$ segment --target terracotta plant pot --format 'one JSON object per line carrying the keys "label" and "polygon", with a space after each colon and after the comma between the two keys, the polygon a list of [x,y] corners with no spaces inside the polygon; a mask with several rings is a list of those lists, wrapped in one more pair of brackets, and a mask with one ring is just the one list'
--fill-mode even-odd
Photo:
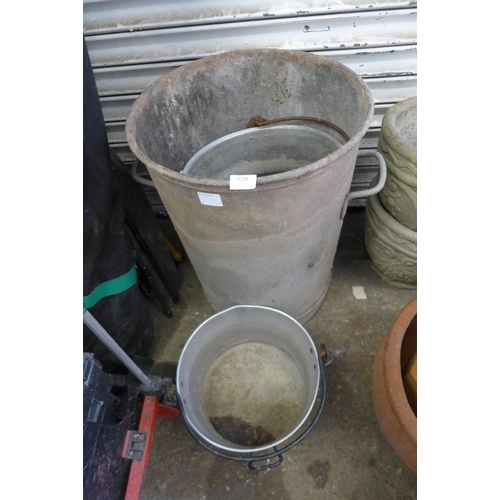
{"label": "terracotta plant pot", "polygon": [[387,179],[384,187],[380,194],[380,200],[387,211],[399,222],[413,231],[417,231],[417,97],[415,96],[399,102],[391,107],[384,116],[378,143],[378,150],[384,157],[387,167]]}
{"label": "terracotta plant pot", "polygon": [[373,371],[372,386],[374,407],[376,415],[384,435],[394,450],[405,464],[415,473],[417,472],[417,417],[409,402],[403,380],[403,369],[416,352],[417,336],[417,299],[415,299],[402,309],[381,343],[377,352]]}

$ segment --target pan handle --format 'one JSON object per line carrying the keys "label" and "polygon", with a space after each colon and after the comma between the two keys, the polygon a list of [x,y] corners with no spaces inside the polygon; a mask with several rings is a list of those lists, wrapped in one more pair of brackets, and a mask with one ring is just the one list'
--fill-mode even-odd
{"label": "pan handle", "polygon": [[378,160],[379,166],[379,176],[378,183],[374,187],[364,190],[351,192],[347,195],[342,208],[340,216],[340,220],[344,218],[349,202],[354,199],[368,197],[380,192],[384,186],[386,181],[387,173],[386,163],[382,155],[378,151],[372,150],[364,150],[362,151],[358,151],[358,157],[373,156]]}

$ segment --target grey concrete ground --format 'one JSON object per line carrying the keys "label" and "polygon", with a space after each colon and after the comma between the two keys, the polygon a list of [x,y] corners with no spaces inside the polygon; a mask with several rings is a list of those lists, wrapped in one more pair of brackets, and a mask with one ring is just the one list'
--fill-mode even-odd
{"label": "grey concrete ground", "polygon": [[[376,350],[399,311],[417,295],[416,290],[403,290],[389,286],[372,269],[364,247],[364,212],[350,210],[346,216],[334,264],[329,292],[319,311],[305,326],[317,346],[324,342],[335,354],[335,362],[326,368],[327,398],[323,413],[310,434],[299,444],[283,455],[283,462],[279,467],[259,472],[251,471],[246,464],[217,457],[204,449],[188,434],[181,417],[173,419],[158,419],[149,466],[144,483],[143,500],[218,500],[222,499],[275,500],[333,499],[344,500],[415,500],[417,485],[416,477],[393,451],[381,432],[372,404],[371,375]],[[155,305],[151,305],[158,337],[153,371],[164,376],[173,376],[177,360],[187,339],[199,324],[215,312],[206,300],[190,263],[186,261],[179,265],[183,280],[180,292],[180,303],[175,305],[173,318],[167,319]],[[367,299],[355,299],[353,286],[363,286]]]}

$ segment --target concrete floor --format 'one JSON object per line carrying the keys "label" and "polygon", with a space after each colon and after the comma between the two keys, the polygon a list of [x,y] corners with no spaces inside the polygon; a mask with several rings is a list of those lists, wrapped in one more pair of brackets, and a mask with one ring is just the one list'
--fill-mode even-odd
{"label": "concrete floor", "polygon": [[[251,471],[245,463],[220,458],[205,450],[188,434],[181,417],[173,419],[158,419],[149,466],[144,483],[143,500],[195,499],[200,500],[241,499],[280,500],[328,499],[351,500],[416,500],[417,478],[397,456],[383,436],[374,412],[371,390],[371,375],[376,350],[399,311],[418,294],[416,290],[403,290],[389,286],[373,270],[364,247],[364,210],[357,209],[346,214],[335,260],[329,291],[321,308],[305,326],[317,347],[324,342],[335,354],[335,362],[326,368],[327,398],[324,410],[317,424],[304,440],[283,455],[283,462],[279,467],[259,472]],[[187,339],[200,323],[215,313],[205,298],[198,280],[187,258],[179,267],[182,278],[180,301],[173,309],[174,318],[166,318],[155,304],[151,305],[157,336],[153,373],[165,376],[174,376],[176,363]],[[368,298],[359,300],[353,294],[353,286],[362,286]]]}

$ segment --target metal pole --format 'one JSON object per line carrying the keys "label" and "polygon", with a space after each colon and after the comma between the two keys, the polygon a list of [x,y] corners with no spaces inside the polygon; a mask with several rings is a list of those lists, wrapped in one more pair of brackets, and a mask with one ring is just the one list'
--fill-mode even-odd
{"label": "metal pole", "polygon": [[137,365],[116,342],[109,334],[92,315],[88,310],[84,308],[83,317],[83,321],[92,331],[123,363],[130,371],[144,386],[148,387],[151,385],[151,381]]}

